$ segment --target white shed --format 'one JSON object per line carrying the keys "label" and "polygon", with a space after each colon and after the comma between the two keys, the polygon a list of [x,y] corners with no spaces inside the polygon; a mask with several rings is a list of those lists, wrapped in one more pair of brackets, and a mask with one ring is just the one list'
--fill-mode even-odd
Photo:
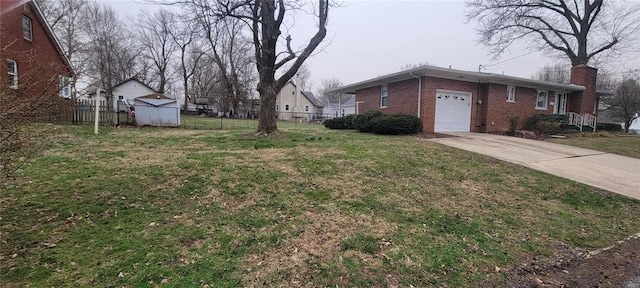
{"label": "white shed", "polygon": [[169,98],[161,94],[152,94],[140,97],[134,99],[135,117],[137,125],[142,126],[148,125],[152,126],[173,127],[178,127],[180,124],[180,110],[179,103],[174,99]]}

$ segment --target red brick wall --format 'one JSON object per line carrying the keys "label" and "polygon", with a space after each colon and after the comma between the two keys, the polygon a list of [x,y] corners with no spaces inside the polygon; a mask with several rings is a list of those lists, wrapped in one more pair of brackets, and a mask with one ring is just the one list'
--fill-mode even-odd
{"label": "red brick wall", "polygon": [[[45,29],[39,21],[32,6],[26,12],[22,4],[11,11],[5,11],[16,1],[2,1],[1,5],[2,13],[0,20],[0,40],[2,44],[0,52],[0,59],[2,63],[0,70],[0,78],[4,89],[8,86],[7,77],[8,70],[6,63],[7,59],[16,60],[18,67],[18,83],[19,89],[24,95],[32,97],[42,93],[53,94],[58,94],[58,75],[71,75],[62,58],[46,33]],[[22,32],[22,15],[28,16],[32,21],[32,41],[24,39]]]}
{"label": "red brick wall", "polygon": [[597,69],[583,65],[579,65],[571,68],[571,83],[574,84],[583,86],[587,89],[581,92],[575,93],[572,96],[567,106],[567,111],[576,112],[580,114],[588,113],[590,114],[594,114],[594,107],[596,100],[596,87]]}
{"label": "red brick wall", "polygon": [[[506,85],[477,83],[430,77],[423,77],[422,85],[421,114],[424,132],[434,132],[435,105],[437,90],[447,90],[471,93],[472,99],[470,132],[482,132],[501,131],[509,129],[509,116],[520,116],[518,129],[522,129],[528,119],[535,114],[552,114],[554,106],[550,104],[555,102],[555,91],[549,91],[548,105],[546,110],[536,110],[536,102],[537,90],[532,88],[516,87],[516,95],[515,102],[507,102],[507,90]],[[381,85],[356,91],[357,101],[361,101],[359,108],[360,113],[372,110],[377,110],[386,114],[397,113],[404,113],[416,115],[417,109],[418,79],[413,79],[388,84],[388,108],[380,108],[380,95]]]}
{"label": "red brick wall", "polygon": [[509,129],[509,119],[512,115],[520,117],[518,129],[522,129],[524,125],[530,117],[536,114],[549,114],[553,113],[553,106],[551,104],[554,100],[554,91],[549,91],[548,105],[546,110],[540,110],[536,109],[537,90],[532,88],[516,87],[516,91],[515,102],[506,102],[507,93],[506,90],[506,85],[496,84],[489,84],[489,90],[487,100],[482,104],[486,103],[487,109],[486,122],[486,127],[485,132],[500,131]]}

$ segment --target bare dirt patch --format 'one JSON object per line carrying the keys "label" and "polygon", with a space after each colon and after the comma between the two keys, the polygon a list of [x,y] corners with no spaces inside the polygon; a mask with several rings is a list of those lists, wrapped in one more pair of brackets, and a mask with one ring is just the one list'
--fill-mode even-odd
{"label": "bare dirt patch", "polygon": [[586,253],[563,246],[559,247],[556,257],[551,261],[543,262],[524,263],[519,267],[505,273],[506,282],[501,285],[493,285],[496,283],[488,283],[489,286],[506,287],[547,287],[551,288],[590,287],[609,287],[632,288],[640,287],[640,232],[609,247]]}

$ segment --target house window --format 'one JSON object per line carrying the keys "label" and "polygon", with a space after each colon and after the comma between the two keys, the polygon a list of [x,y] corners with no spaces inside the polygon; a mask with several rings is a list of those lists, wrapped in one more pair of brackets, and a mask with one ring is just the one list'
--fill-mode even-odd
{"label": "house window", "polygon": [[307,104],[305,107],[305,112],[308,112],[309,111],[309,107]]}
{"label": "house window", "polygon": [[507,102],[515,102],[515,98],[516,90],[515,86],[507,86]]}
{"label": "house window", "polygon": [[289,111],[289,104],[285,104],[285,111]]}
{"label": "house window", "polygon": [[383,108],[387,107],[388,91],[388,86],[386,85],[382,85],[381,90],[381,107]]}
{"label": "house window", "polygon": [[545,110],[547,109],[548,101],[548,91],[538,91],[537,93],[536,106],[535,108],[539,110]]}
{"label": "house window", "polygon": [[119,95],[118,98],[118,100],[124,100],[124,96],[123,95]]}
{"label": "house window", "polygon": [[278,111],[279,109],[279,105],[276,105],[276,109],[274,110]]}
{"label": "house window", "polygon": [[11,59],[7,59],[8,76],[9,86],[9,87],[13,89],[17,89],[18,87],[18,73],[17,62]]}
{"label": "house window", "polygon": [[30,18],[26,16],[24,16],[22,17],[23,35],[24,39],[30,40],[31,42],[32,38],[32,22]]}
{"label": "house window", "polygon": [[59,95],[67,98],[71,97],[71,78],[67,77],[61,75],[60,77],[59,75]]}

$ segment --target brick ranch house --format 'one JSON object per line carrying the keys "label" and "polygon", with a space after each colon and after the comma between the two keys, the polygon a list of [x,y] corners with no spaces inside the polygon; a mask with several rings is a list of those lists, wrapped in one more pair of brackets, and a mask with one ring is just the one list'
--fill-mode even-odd
{"label": "brick ranch house", "polygon": [[528,118],[536,114],[567,114],[572,122],[586,123],[595,126],[595,115],[597,111],[597,102],[596,83],[597,69],[582,65],[571,68],[571,84],[555,83],[489,73],[474,72],[431,66],[424,66],[355,83],[334,90],[333,92],[345,94],[355,94],[359,111],[377,110],[386,114],[401,113],[416,115],[423,121],[423,132],[487,132],[508,130],[509,126],[509,118],[516,115],[520,118],[518,130],[522,128]]}
{"label": "brick ranch house", "polygon": [[58,95],[67,98],[71,98],[71,78],[76,75],[59,42],[35,1],[17,0],[1,0],[0,5],[0,58],[4,63],[0,71],[0,77],[4,91],[8,85],[9,91],[14,91],[23,97],[53,96]]}

